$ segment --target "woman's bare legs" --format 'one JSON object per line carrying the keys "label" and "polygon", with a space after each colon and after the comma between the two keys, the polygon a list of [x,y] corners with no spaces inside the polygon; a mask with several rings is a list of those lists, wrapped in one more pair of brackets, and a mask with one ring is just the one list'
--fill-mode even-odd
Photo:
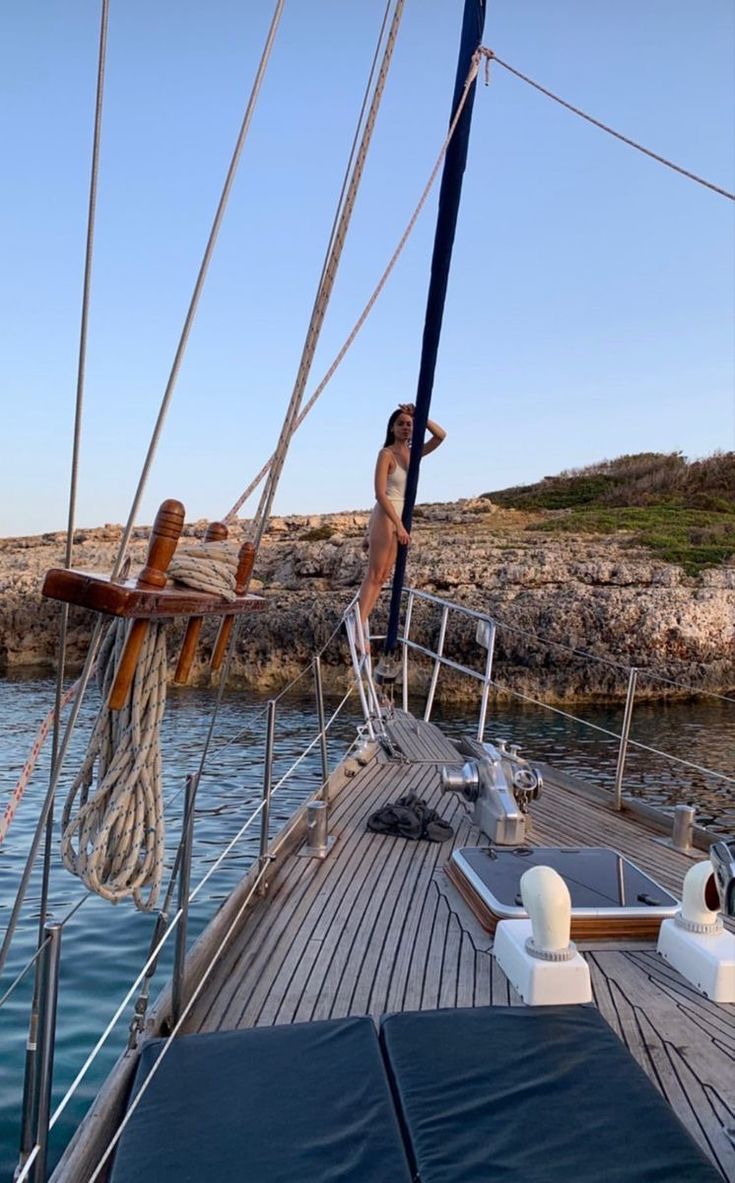
{"label": "woman's bare legs", "polygon": [[394,565],[397,551],[397,539],[395,526],[380,507],[376,506],[373,512],[370,525],[368,571],[357,595],[361,621],[365,625],[371,612]]}

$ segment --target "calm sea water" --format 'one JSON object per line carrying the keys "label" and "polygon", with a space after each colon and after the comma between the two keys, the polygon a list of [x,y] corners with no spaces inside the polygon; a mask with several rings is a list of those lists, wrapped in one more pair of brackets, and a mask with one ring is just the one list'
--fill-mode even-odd
{"label": "calm sea water", "polygon": [[[115,907],[89,896],[64,927],[53,1104],[58,1102],[131,985],[145,959],[155,920],[124,903]],[[204,875],[259,801],[262,788],[260,761],[264,748],[265,698],[232,693],[224,697],[198,799],[192,886]],[[529,758],[542,759],[608,789],[614,782],[617,744],[604,734],[540,708],[513,705],[494,712],[488,720],[486,738],[502,736],[520,744]],[[711,698],[706,704],[638,705],[635,711],[631,738],[700,765],[735,776],[735,704]],[[699,821],[735,832],[735,787],[633,747],[627,763],[626,789],[666,809],[682,801],[697,805]],[[172,861],[180,826],[185,775],[197,770],[213,699],[204,691],[171,691],[163,729],[168,862]],[[0,1180],[10,1177],[16,1161],[24,1049],[32,974],[27,975],[0,1009]],[[0,812],[23,766],[41,720],[53,704],[54,688],[50,679],[0,681],[0,730],[3,752]],[[45,750],[0,853],[0,930],[5,928],[48,777],[48,754]],[[259,822],[245,835],[198,896],[191,910],[189,937],[192,942],[257,854]],[[123,1047],[131,1014],[129,1006],[53,1132],[50,1160],[55,1161]],[[318,729],[312,700],[291,693],[278,704],[274,782],[287,770]],[[41,876],[35,872],[0,990],[0,998],[26,965],[35,948]],[[275,832],[296,806],[313,792],[321,776],[318,745],[274,799],[270,831]],[[52,920],[62,921],[84,894],[79,882],[57,864],[51,876],[50,903]],[[329,735],[330,762],[334,765],[355,737],[356,707],[350,703]],[[58,794],[62,798],[79,764],[94,712],[92,703],[85,707]],[[622,709],[581,707],[575,714],[605,730],[620,731]],[[437,708],[435,718],[453,736],[474,730],[477,715]],[[173,950],[163,953],[150,993],[153,999],[170,974]],[[336,700],[327,702],[328,713],[338,705]]]}

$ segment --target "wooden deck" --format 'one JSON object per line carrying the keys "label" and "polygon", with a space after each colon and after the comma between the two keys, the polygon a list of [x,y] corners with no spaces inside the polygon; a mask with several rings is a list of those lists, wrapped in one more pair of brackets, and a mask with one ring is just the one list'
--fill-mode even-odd
{"label": "wooden deck", "polygon": [[[492,956],[492,939],[480,926],[442,870],[452,848],[486,841],[471,824],[460,799],[440,793],[437,764],[458,759],[456,749],[436,728],[398,714],[390,735],[402,758],[392,760],[382,751],[341,787],[330,812],[330,831],[337,841],[325,861],[288,855],[276,863],[266,898],[256,904],[212,975],[211,986],[189,1015],[188,1031],[222,1029],[406,1010],[456,1006],[523,1005]],[[727,1180],[735,1179],[735,1007],[712,1004],[657,956],[653,943],[610,943],[580,946],[590,965],[595,1004]],[[660,843],[643,824],[605,809],[551,782],[533,807],[531,842],[543,845],[610,845],[629,857],[677,895],[691,860]],[[456,828],[453,841],[438,845],[370,833],[365,824],[370,812],[412,789]]]}

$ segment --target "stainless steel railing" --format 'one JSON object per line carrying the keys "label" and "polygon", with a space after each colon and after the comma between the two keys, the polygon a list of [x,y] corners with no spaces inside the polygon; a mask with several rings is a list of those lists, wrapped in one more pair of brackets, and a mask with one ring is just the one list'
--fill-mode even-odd
{"label": "stainless steel railing", "polygon": [[[406,601],[403,633],[398,637],[402,649],[402,701],[404,710],[408,709],[410,671],[408,654],[420,655],[433,662],[423,719],[431,720],[440,669],[448,668],[480,682],[482,687],[476,739],[483,741],[490,691],[495,689],[520,700],[535,705],[618,741],[613,799],[615,809],[621,809],[628,748],[635,748],[661,757],[672,763],[695,771],[708,778],[735,785],[735,777],[724,772],[632,739],[630,734],[640,669],[594,655],[501,622],[487,614],[410,587],[404,590]],[[627,688],[622,728],[619,734],[497,681],[493,676],[493,663],[497,633],[503,630],[572,653],[591,662],[612,667],[627,675]],[[447,657],[445,651],[449,620],[454,616],[476,621],[476,641],[485,652],[483,667],[476,669]],[[432,605],[437,609],[439,622],[438,637],[435,647],[419,643],[411,637],[416,601]],[[735,704],[735,699],[714,692],[698,690],[646,669],[645,675],[663,683],[694,694],[700,693]]]}

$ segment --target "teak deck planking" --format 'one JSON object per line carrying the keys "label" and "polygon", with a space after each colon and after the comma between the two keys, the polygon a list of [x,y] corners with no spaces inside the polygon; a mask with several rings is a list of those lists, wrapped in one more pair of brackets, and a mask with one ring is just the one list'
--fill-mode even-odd
{"label": "teak deck planking", "polygon": [[[381,750],[345,784],[330,807],[330,832],[337,840],[324,861],[289,854],[275,870],[265,898],[256,903],[213,974],[210,988],[191,1011],[186,1030],[200,1031],[368,1014],[440,1007],[524,1004],[492,957],[492,942],[442,869],[454,846],[479,845],[485,841],[456,795],[441,794],[437,764],[463,760],[437,728],[397,713],[389,734],[400,759],[392,760]],[[735,1177],[735,1007],[715,1004],[702,996],[656,954],[653,941],[615,940],[579,943],[591,969],[594,1003],[726,1179]],[[532,807],[529,841],[537,845],[610,845],[631,859],[677,896],[691,859],[661,844],[641,821],[605,809],[550,781]],[[375,834],[365,828],[370,812],[412,789],[456,828],[453,840],[440,845]]]}

